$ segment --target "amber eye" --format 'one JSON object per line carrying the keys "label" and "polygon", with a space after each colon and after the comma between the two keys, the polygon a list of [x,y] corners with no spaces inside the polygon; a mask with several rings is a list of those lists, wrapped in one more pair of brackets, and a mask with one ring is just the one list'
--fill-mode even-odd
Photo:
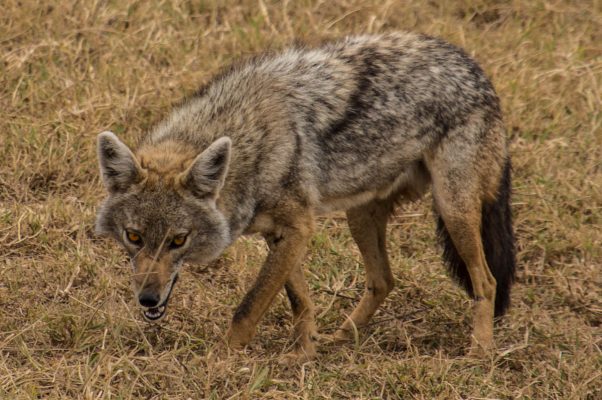
{"label": "amber eye", "polygon": [[186,236],[179,236],[177,237],[176,237],[172,240],[171,245],[172,248],[177,248],[183,246],[186,241]]}
{"label": "amber eye", "polygon": [[140,236],[138,233],[131,231],[126,231],[126,236],[129,242],[136,245],[140,245],[142,241]]}

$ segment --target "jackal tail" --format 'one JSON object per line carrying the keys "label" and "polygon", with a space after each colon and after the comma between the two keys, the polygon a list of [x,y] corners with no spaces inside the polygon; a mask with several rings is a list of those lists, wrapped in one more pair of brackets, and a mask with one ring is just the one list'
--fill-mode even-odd
{"label": "jackal tail", "polygon": [[[481,235],[484,252],[489,269],[496,280],[495,316],[502,316],[510,305],[510,289],[515,277],[516,262],[515,257],[515,240],[512,227],[512,219],[510,203],[511,185],[511,164],[509,158],[505,164],[498,187],[497,197],[494,201],[482,204]],[[464,288],[472,297],[473,291],[471,279],[465,263],[459,254],[445,226],[443,219],[439,216],[437,222],[437,232],[443,247],[443,258],[451,274]]]}

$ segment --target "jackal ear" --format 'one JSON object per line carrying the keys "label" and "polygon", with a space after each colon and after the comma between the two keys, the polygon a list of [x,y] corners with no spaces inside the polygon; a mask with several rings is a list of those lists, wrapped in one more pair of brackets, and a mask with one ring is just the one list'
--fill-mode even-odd
{"label": "jackal ear", "polygon": [[141,168],[132,151],[111,132],[106,131],[99,134],[97,138],[97,148],[101,174],[105,186],[110,193],[125,191],[133,184],[140,180],[141,174]]}
{"label": "jackal ear", "polygon": [[210,146],[197,156],[188,169],[183,173],[181,178],[182,184],[196,196],[202,198],[210,197],[214,199],[218,197],[220,191],[224,184],[228,169],[231,151],[231,140],[227,137],[221,137],[212,143]]}

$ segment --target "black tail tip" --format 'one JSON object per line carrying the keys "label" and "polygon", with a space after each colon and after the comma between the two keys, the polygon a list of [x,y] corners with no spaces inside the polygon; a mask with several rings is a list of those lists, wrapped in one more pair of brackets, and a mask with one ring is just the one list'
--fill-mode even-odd
{"label": "black tail tip", "polygon": [[495,308],[495,317],[503,315],[507,310],[510,304],[510,289],[515,279],[516,259],[515,238],[512,225],[511,196],[511,163],[507,158],[500,182],[496,200],[490,203],[484,203],[482,213],[482,224],[481,231],[486,260],[493,275],[497,282]]}

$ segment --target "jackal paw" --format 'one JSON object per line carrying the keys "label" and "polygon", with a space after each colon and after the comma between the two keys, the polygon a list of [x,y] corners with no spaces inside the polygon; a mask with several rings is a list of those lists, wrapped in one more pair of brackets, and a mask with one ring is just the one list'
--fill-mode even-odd
{"label": "jackal paw", "polygon": [[485,358],[490,355],[495,351],[495,348],[493,340],[488,338],[479,340],[474,336],[472,336],[471,345],[466,355],[471,358],[478,358],[480,359]]}
{"label": "jackal paw", "polygon": [[227,363],[232,362],[235,360],[239,360],[241,356],[244,360],[248,354],[254,350],[248,346],[243,348],[235,349],[231,347],[225,341],[221,341],[216,343],[213,347],[209,349],[206,355],[208,363],[214,364]]}
{"label": "jackal paw", "polygon": [[336,330],[334,334],[330,335],[330,341],[334,343],[340,343],[349,342],[354,340],[354,332],[355,331],[346,329],[340,328]]}
{"label": "jackal paw", "polygon": [[251,341],[254,335],[254,331],[247,329],[241,329],[231,326],[228,330],[226,337],[226,342],[229,348],[235,350],[241,350],[245,348]]}
{"label": "jackal paw", "polygon": [[317,356],[317,352],[314,344],[312,343],[311,345],[307,345],[303,348],[299,348],[291,352],[281,355],[278,359],[279,364],[288,366],[295,365],[299,365],[315,360]]}
{"label": "jackal paw", "polygon": [[314,326],[312,326],[305,330],[302,330],[295,339],[294,350],[279,357],[279,363],[285,365],[289,365],[302,364],[313,360],[317,357],[316,344],[319,340],[320,336]]}

